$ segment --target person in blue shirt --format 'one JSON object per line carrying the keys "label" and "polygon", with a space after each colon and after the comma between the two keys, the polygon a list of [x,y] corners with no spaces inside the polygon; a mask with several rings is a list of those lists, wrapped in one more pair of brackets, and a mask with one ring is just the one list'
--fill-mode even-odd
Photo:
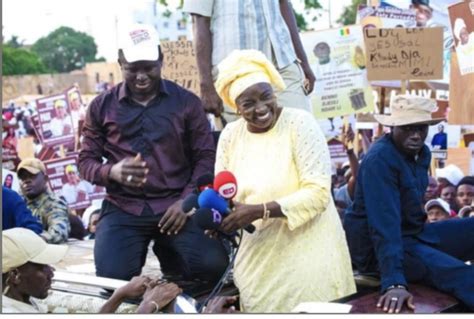
{"label": "person in blue shirt", "polygon": [[42,225],[37,218],[33,216],[31,211],[27,207],[25,202],[19,194],[12,190],[6,187],[2,187],[2,230],[5,230],[13,228],[20,227],[29,229],[38,234],[42,233],[43,229]]}
{"label": "person in blue shirt", "polygon": [[390,127],[392,131],[374,143],[362,162],[360,167],[353,206],[345,216],[344,224],[353,263],[360,272],[379,272],[381,281],[381,295],[376,306],[389,313],[399,312],[406,303],[411,310],[415,308],[413,295],[407,290],[407,282],[419,282],[454,296],[466,305],[469,309],[474,310],[474,267],[467,265],[465,261],[474,259],[474,219],[454,219],[429,224],[425,223],[427,217],[423,207],[423,199],[428,183],[428,171],[431,160],[430,150],[424,143],[428,133],[428,126],[439,122],[443,119],[432,119],[431,114],[436,108],[435,102],[429,99],[402,95],[395,98],[391,106],[392,111],[391,115],[376,115],[377,122]]}
{"label": "person in blue shirt", "polygon": [[447,133],[444,132],[444,127],[441,123],[438,127],[438,133],[437,133],[433,136],[431,144],[434,149],[437,146],[439,146],[439,149],[444,150],[448,149],[447,148]]}

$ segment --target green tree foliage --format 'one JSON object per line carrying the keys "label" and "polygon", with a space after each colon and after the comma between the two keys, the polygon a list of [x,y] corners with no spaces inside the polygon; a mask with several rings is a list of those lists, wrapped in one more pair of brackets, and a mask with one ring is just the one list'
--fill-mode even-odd
{"label": "green tree foliage", "polygon": [[2,53],[3,57],[2,65],[3,75],[7,76],[10,75],[17,75],[32,74],[47,73],[47,68],[42,62],[38,55],[33,52],[22,48],[15,48],[8,45],[4,45],[2,49]]}
{"label": "green tree foliage", "polygon": [[48,68],[57,72],[68,72],[73,70],[82,68],[85,64],[85,63],[97,61],[96,57],[97,51],[97,46],[93,38],[85,33],[77,31],[69,27],[62,26],[46,36],[41,38],[33,45],[32,50],[37,53]]}
{"label": "green tree foliage", "polygon": [[13,48],[19,48],[23,46],[23,42],[25,41],[20,41],[18,36],[14,35],[12,35],[11,39],[5,44]]}
{"label": "green tree foliage", "polygon": [[366,4],[367,2],[368,1],[360,0],[352,0],[352,1],[351,5],[345,7],[343,12],[337,22],[342,24],[345,25],[351,25],[356,23],[357,11],[359,5],[362,4]]}

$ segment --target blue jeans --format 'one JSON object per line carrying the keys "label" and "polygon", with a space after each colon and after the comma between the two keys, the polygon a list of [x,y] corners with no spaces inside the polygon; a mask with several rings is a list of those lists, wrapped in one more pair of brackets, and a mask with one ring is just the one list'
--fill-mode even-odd
{"label": "blue jeans", "polygon": [[160,262],[161,270],[165,273],[179,274],[186,280],[198,279],[211,282],[217,282],[225,270],[228,264],[228,255],[223,245],[220,241],[208,238],[200,228],[194,223],[193,219],[189,219],[177,235],[171,235],[161,234],[157,225],[164,214],[154,214],[148,206],[144,210],[141,216],[137,216],[127,213],[120,208],[106,200],[104,200],[99,221],[96,232],[94,254],[97,276],[125,280],[129,280],[134,276],[140,275],[145,262],[150,241],[154,239],[153,250]]}

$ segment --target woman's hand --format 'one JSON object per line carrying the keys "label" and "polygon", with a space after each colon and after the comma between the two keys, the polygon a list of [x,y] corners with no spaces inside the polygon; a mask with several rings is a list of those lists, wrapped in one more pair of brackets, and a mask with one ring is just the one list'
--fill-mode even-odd
{"label": "woman's hand", "polygon": [[202,313],[218,313],[222,314],[229,313],[233,313],[237,312],[235,308],[236,307],[232,305],[237,302],[239,296],[218,296],[210,300],[208,304],[205,308]]}
{"label": "woman's hand", "polygon": [[239,229],[241,229],[255,221],[263,216],[263,205],[250,205],[242,204],[238,202],[234,202],[234,207],[229,215],[225,217],[219,229],[225,233],[231,233]]}

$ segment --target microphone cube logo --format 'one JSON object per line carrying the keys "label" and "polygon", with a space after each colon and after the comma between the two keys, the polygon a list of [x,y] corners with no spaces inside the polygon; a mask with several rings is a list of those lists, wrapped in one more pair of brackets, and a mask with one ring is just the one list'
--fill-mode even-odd
{"label": "microphone cube logo", "polygon": [[233,183],[226,183],[220,187],[218,191],[221,196],[226,199],[230,199],[234,197],[237,191],[236,185]]}
{"label": "microphone cube logo", "polygon": [[211,210],[213,214],[213,223],[217,224],[221,224],[222,222],[222,215],[219,213],[220,212],[214,209],[211,209]]}

